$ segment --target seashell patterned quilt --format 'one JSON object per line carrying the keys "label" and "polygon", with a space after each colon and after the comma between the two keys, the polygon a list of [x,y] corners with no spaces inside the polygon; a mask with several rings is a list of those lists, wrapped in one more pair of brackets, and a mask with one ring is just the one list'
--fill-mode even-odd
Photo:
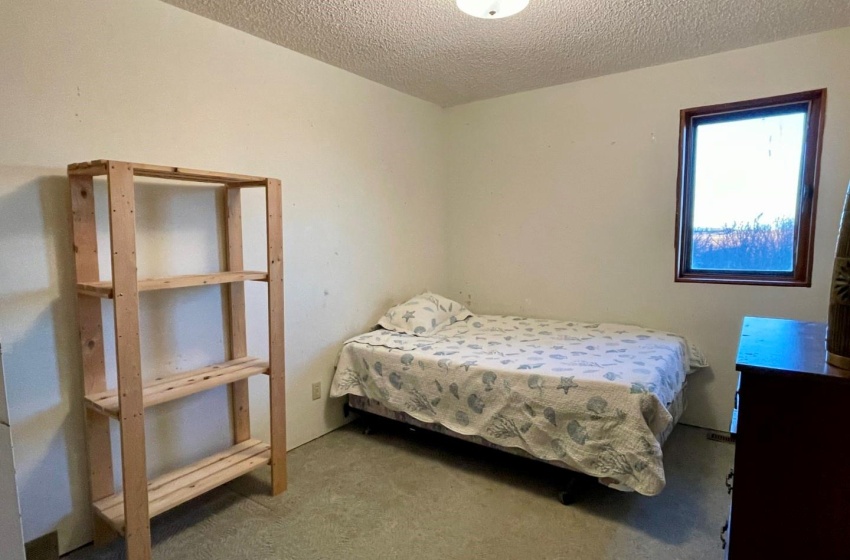
{"label": "seashell patterned quilt", "polygon": [[503,447],[517,447],[542,460],[563,462],[569,467],[610,482],[610,486],[651,496],[660,493],[666,484],[659,438],[673,420],[668,408],[683,387],[687,373],[707,365],[700,352],[681,336],[635,326],[581,323],[502,316],[471,315],[424,337],[379,329],[347,340],[341,352],[331,387],[332,398],[352,394],[379,401],[389,409],[404,412],[420,421],[438,424],[460,434],[477,436]]}

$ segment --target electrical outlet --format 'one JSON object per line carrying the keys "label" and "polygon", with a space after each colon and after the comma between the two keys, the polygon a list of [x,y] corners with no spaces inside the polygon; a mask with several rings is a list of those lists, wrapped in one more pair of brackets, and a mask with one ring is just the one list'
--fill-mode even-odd
{"label": "electrical outlet", "polygon": [[312,400],[319,400],[321,397],[321,382],[316,382],[312,384]]}

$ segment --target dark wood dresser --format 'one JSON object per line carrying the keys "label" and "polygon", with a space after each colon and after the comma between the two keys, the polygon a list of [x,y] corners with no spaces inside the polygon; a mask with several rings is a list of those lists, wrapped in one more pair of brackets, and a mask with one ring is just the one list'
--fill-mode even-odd
{"label": "dark wood dresser", "polygon": [[825,324],[782,319],[746,317],[743,323],[736,366],[740,373],[737,403],[736,449],[727,552],[730,559],[850,559],[850,372],[826,365]]}

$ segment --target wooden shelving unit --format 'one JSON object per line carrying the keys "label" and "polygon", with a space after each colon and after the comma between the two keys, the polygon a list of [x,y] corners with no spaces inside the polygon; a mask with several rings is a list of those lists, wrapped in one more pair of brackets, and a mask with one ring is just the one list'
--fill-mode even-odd
{"label": "wooden shelving unit", "polygon": [[[118,534],[125,536],[128,560],[151,559],[150,518],[266,464],[270,464],[273,496],[286,490],[286,445],[283,297],[283,256],[281,186],[278,179],[104,160],[68,165],[71,194],[79,328],[83,360],[89,469],[96,544],[103,544]],[[225,189],[226,215],[227,270],[215,273],[138,280],[136,261],[134,180],[136,176],[185,182],[221,185]],[[140,359],[139,292],[223,284],[228,297],[227,316],[229,332],[228,361],[179,374],[159,377],[143,384]],[[144,413],[145,408],[224,385],[230,388],[233,446],[211,457],[148,481],[146,466]],[[241,202],[241,188],[260,187],[266,192],[267,272],[243,270]],[[262,281],[268,284],[269,360],[247,356],[244,281]],[[106,175],[108,190],[112,280],[100,280],[92,177]],[[269,445],[251,437],[247,378],[267,374],[270,385],[271,441]],[[101,312],[102,298],[113,299],[117,364],[117,389],[107,390]],[[123,492],[115,493],[109,425],[110,418],[120,422]]]}

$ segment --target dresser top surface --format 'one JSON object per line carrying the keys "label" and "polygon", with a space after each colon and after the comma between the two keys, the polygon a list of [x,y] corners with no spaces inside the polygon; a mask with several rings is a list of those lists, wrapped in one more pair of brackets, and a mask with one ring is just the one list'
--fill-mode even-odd
{"label": "dresser top surface", "polygon": [[800,373],[847,379],[850,382],[850,371],[833,367],[826,363],[826,324],[775,318],[745,317],[743,322],[736,365],[737,369],[743,372],[764,373]]}

